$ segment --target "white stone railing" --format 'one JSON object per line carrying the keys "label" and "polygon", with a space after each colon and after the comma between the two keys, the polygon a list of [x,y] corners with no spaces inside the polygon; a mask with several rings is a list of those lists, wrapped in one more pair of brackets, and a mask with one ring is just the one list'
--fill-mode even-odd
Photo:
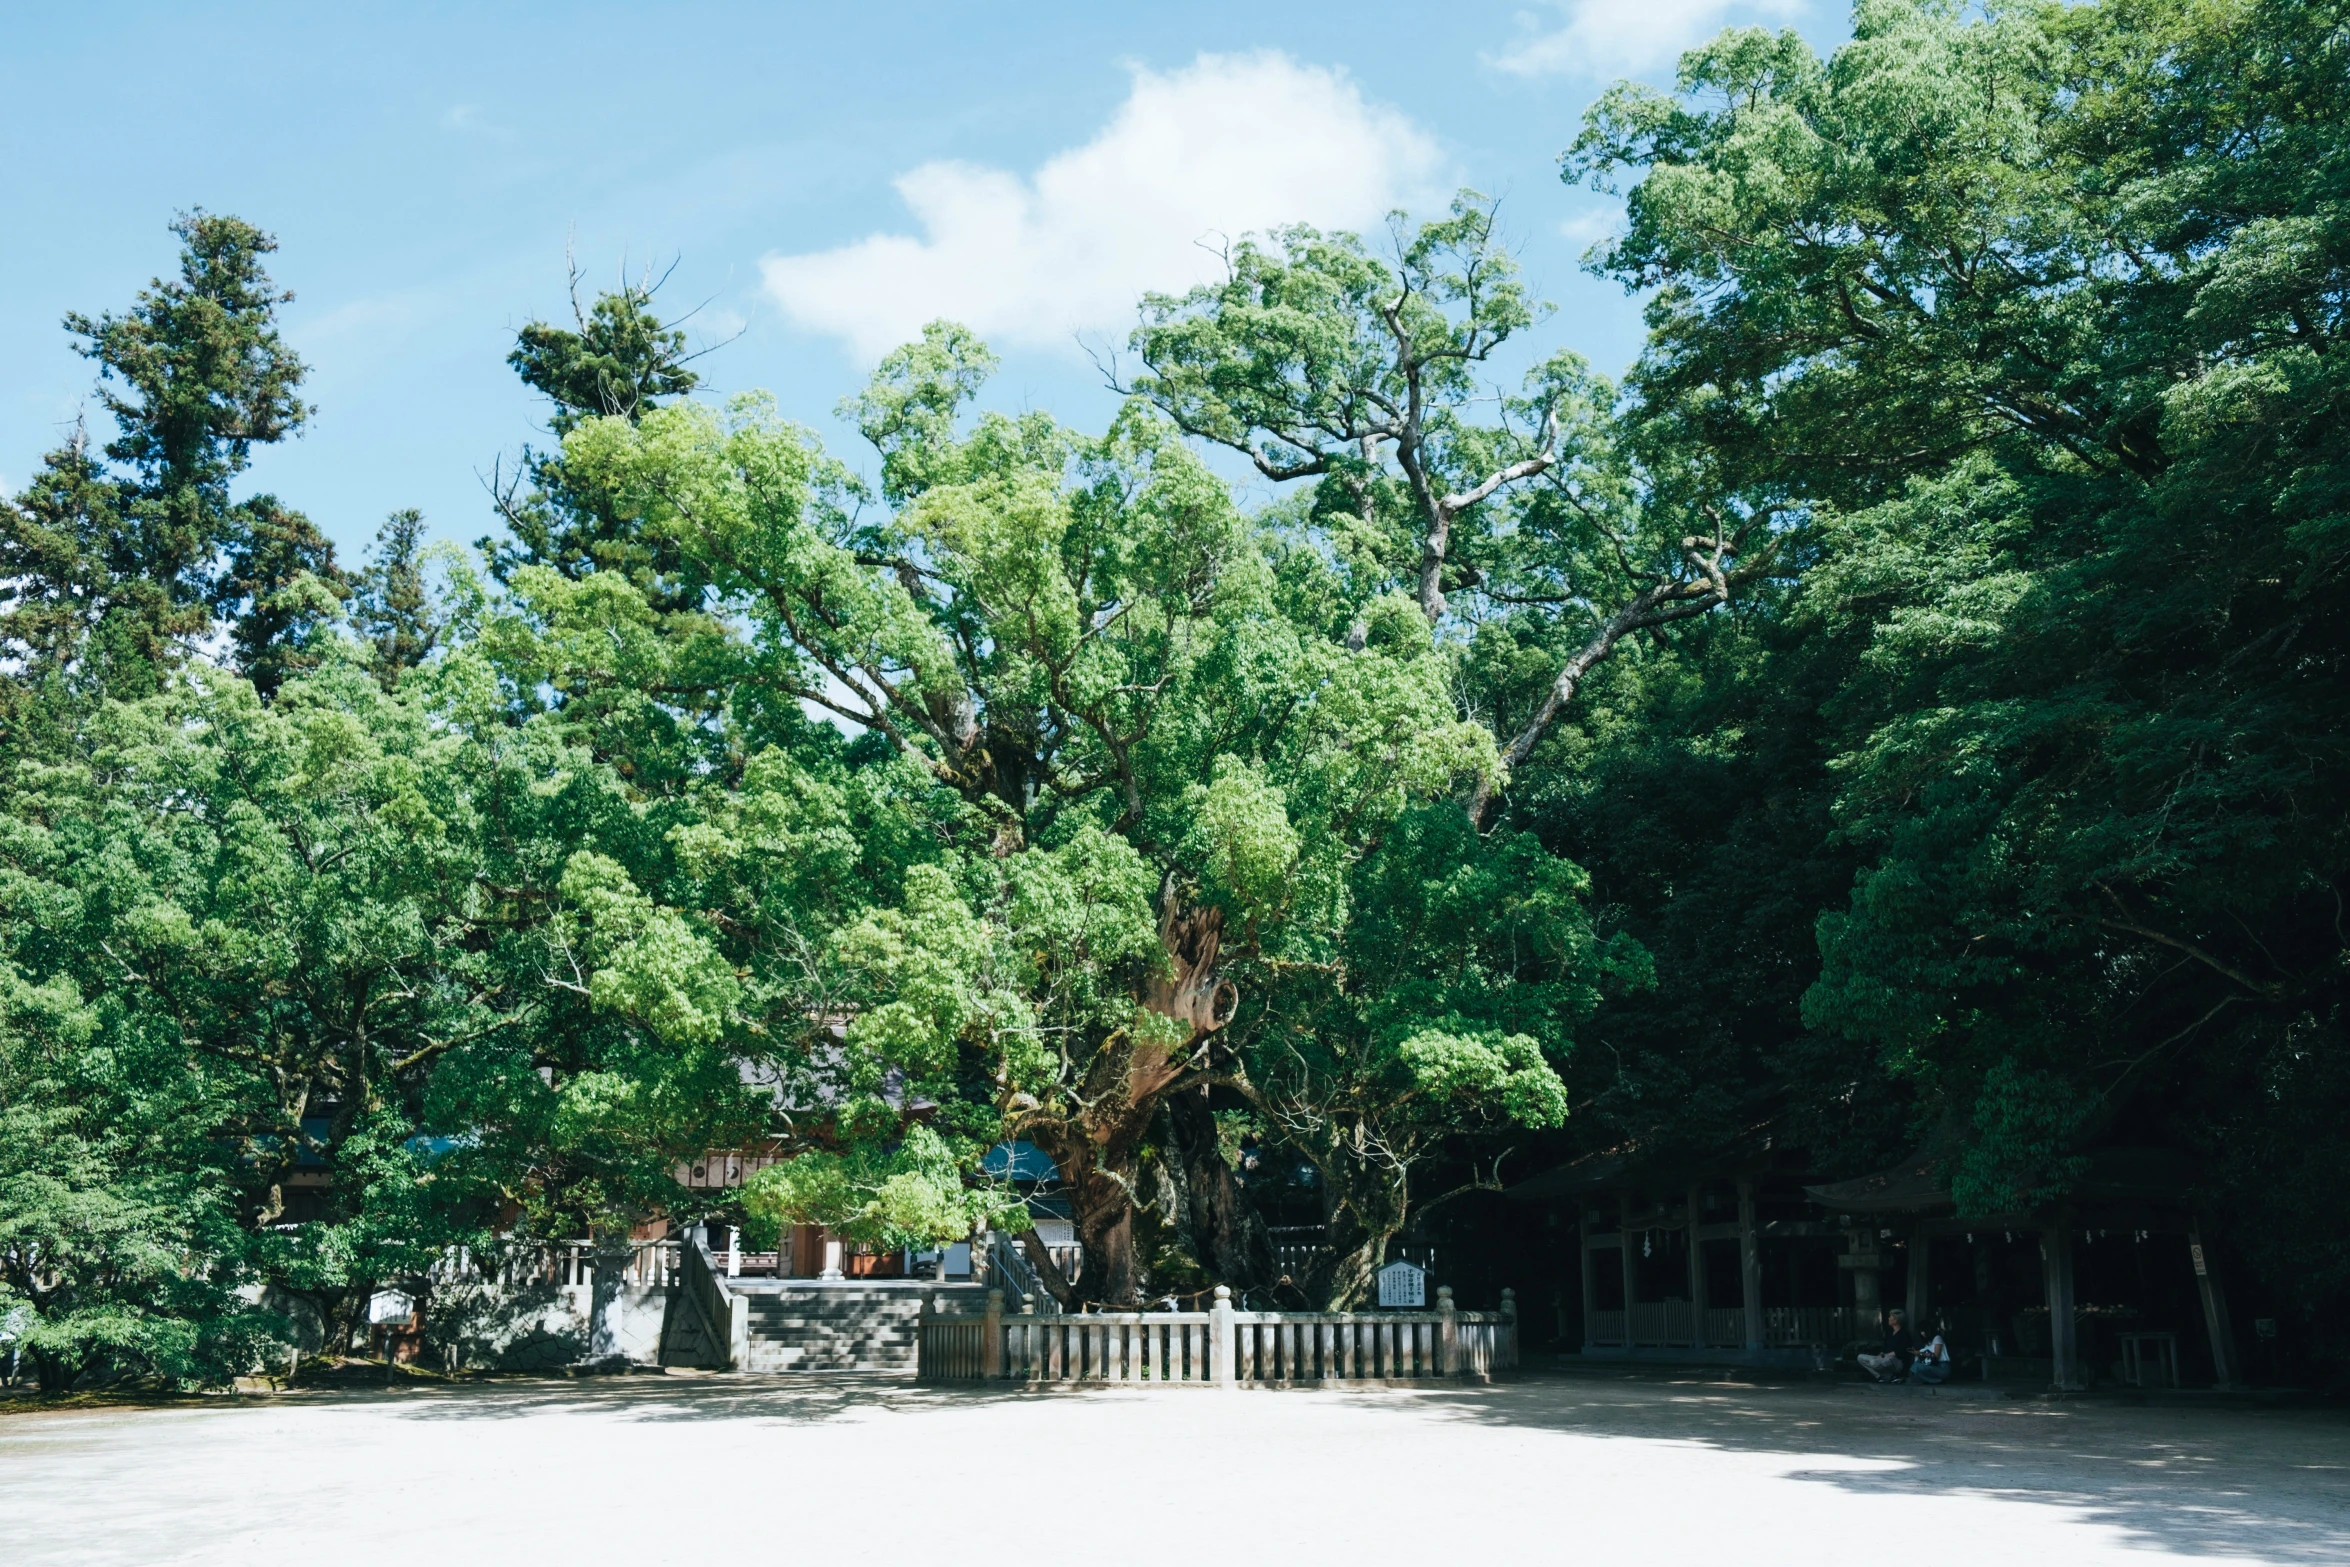
{"label": "white stone railing", "polygon": [[1091,1313],[1073,1316],[1007,1315],[1001,1290],[990,1290],[984,1311],[949,1311],[940,1300],[926,1305],[919,1327],[919,1375],[926,1382],[1155,1383],[1223,1387],[1397,1382],[1450,1378],[1485,1380],[1518,1368],[1518,1326],[1514,1294],[1506,1289],[1498,1312],[1460,1312],[1453,1306],[1450,1288],[1440,1288],[1435,1311],[1358,1313],[1246,1312],[1232,1308],[1228,1287],[1217,1286],[1215,1306],[1208,1312]]}
{"label": "white stone railing", "polygon": [[[488,1253],[464,1246],[448,1247],[428,1275],[435,1284],[465,1283],[592,1285],[596,1270],[597,1248],[591,1240],[582,1239],[556,1242],[502,1241]],[[631,1241],[627,1260],[620,1265],[622,1283],[665,1286],[677,1281],[681,1250],[676,1240]]]}
{"label": "white stone railing", "polygon": [[696,1231],[689,1231],[681,1245],[679,1279],[681,1297],[698,1313],[704,1333],[714,1345],[724,1345],[724,1367],[730,1370],[744,1365],[748,1352],[748,1301],[730,1291],[708,1247]]}

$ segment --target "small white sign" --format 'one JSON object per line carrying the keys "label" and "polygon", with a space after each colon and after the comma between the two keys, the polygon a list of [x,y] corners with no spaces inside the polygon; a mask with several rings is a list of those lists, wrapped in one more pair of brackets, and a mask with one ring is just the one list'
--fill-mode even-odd
{"label": "small white sign", "polygon": [[1380,1307],[1424,1307],[1426,1303],[1426,1275],[1424,1270],[1406,1261],[1398,1260],[1380,1269],[1377,1274],[1377,1302]]}
{"label": "small white sign", "polygon": [[375,1292],[369,1300],[367,1321],[372,1325],[406,1322],[414,1312],[414,1302],[409,1295],[401,1291],[388,1289]]}

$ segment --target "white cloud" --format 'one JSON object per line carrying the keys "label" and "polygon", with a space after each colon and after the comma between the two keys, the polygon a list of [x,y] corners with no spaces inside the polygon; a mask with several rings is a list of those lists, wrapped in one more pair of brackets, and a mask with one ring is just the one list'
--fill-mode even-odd
{"label": "white cloud", "polygon": [[1591,77],[1644,71],[1673,63],[1680,53],[1730,23],[1786,22],[1806,10],[1805,0],[1556,0],[1547,15],[1520,13],[1521,37],[1487,62],[1503,70],[1523,76],[1561,75]]}
{"label": "white cloud", "polygon": [[1225,237],[1301,220],[1325,228],[1361,228],[1394,207],[1430,199],[1442,161],[1433,141],[1400,112],[1369,102],[1343,74],[1268,53],[1199,56],[1191,66],[1163,74],[1137,68],[1127,102],[1092,141],[1053,156],[1030,176],[959,162],[925,163],[894,182],[922,235],[878,233],[834,250],[764,259],[765,288],[791,321],[846,340],[863,359],[874,360],[939,316],[958,320],[998,343],[1071,346],[1079,330],[1115,331],[1129,322],[1142,291],[1178,291],[1214,275],[1220,265],[1209,249]]}
{"label": "white cloud", "polygon": [[1583,248],[1614,235],[1624,218],[1624,208],[1619,202],[1587,208],[1569,216],[1557,225],[1557,231],[1562,237]]}

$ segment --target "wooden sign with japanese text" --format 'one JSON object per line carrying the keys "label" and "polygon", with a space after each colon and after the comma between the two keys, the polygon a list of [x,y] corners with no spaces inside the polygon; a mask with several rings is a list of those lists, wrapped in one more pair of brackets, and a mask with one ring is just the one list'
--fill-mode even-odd
{"label": "wooden sign with japanese text", "polygon": [[1424,1308],[1427,1300],[1425,1271],[1406,1261],[1398,1260],[1380,1269],[1377,1274],[1377,1304],[1383,1308]]}

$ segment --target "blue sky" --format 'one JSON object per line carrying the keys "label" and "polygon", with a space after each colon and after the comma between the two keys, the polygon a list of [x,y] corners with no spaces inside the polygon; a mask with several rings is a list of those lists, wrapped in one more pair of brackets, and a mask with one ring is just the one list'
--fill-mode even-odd
{"label": "blue sky", "polygon": [[88,401],[91,373],[57,325],[65,311],[117,308],[174,258],[168,220],[189,205],[236,213],[277,233],[287,335],[310,365],[311,428],[258,463],[251,483],[306,511],[354,557],[389,509],[422,506],[438,535],[470,541],[492,528],[479,476],[539,432],[540,409],[502,363],[519,324],[563,312],[566,246],[594,286],[628,267],[676,264],[663,296],[702,339],[735,339],[701,363],[714,392],[766,387],[845,456],[859,455],[831,412],[889,340],[938,313],[969,320],[1003,351],[1005,368],[986,400],[1098,426],[1111,403],[1078,343],[1120,342],[1139,286],[1179,286],[1212,262],[1199,241],[1293,218],[1360,227],[1397,202],[1430,211],[1462,183],[1498,194],[1535,290],[1560,308],[1533,346],[1572,346],[1613,372],[1638,349],[1637,303],[1578,270],[1577,256],[1613,219],[1607,202],[1559,184],[1554,163],[1594,93],[1619,74],[1668,80],[1675,51],[1727,23],[1797,25],[1821,45],[1842,33],[1842,10],[1798,0],[1568,0],[1561,4],[756,5],[432,5],[76,5],[15,12],[0,37],[0,193],[15,241],[0,251],[0,482],[17,487]]}

